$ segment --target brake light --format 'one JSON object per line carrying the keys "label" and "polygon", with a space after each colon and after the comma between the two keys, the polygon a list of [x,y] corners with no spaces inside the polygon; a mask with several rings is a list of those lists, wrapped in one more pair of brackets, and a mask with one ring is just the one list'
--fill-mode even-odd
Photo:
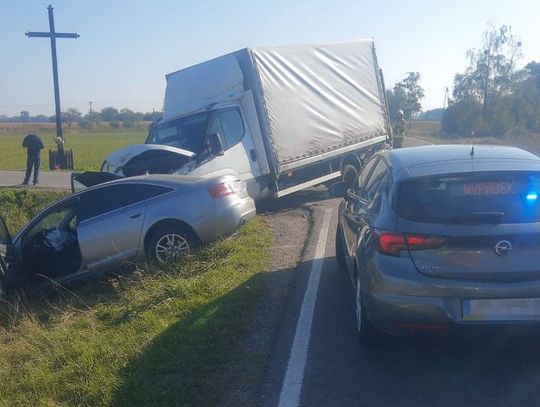
{"label": "brake light", "polygon": [[405,250],[407,248],[404,235],[400,234],[384,233],[385,232],[378,234],[378,251],[384,254],[390,255],[397,256],[401,250]]}
{"label": "brake light", "polygon": [[411,250],[434,249],[443,245],[446,238],[433,236],[409,235],[385,232],[377,232],[377,247],[378,251],[386,255],[399,256],[400,251],[405,250]]}
{"label": "brake light", "polygon": [[235,191],[233,187],[227,182],[223,182],[212,186],[207,189],[209,193],[213,199],[217,199],[230,195],[235,194]]}

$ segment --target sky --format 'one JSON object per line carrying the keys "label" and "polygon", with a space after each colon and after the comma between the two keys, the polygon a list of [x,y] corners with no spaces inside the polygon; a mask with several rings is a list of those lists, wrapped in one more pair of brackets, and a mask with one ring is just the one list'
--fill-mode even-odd
{"label": "sky", "polygon": [[24,34],[28,31],[48,31],[47,4],[54,6],[56,31],[80,33],[79,39],[58,39],[57,44],[62,108],[75,107],[86,114],[91,100],[95,111],[110,106],[146,112],[162,108],[165,85],[165,74],[246,47],[343,41],[359,38],[374,38],[379,62],[384,72],[387,88],[402,79],[410,70],[419,72],[426,97],[422,100],[424,110],[443,106],[445,86],[452,86],[454,74],[463,71],[467,65],[466,53],[468,49],[481,46],[481,36],[488,22],[510,25],[523,44],[522,65],[532,60],[540,61],[540,0],[454,0],[450,1],[424,0],[395,1],[391,0],[272,0],[268,1],[254,0],[144,0],[0,0],[0,114],[15,115],[26,109],[33,115],[54,113],[54,100],[49,39],[27,38]]}

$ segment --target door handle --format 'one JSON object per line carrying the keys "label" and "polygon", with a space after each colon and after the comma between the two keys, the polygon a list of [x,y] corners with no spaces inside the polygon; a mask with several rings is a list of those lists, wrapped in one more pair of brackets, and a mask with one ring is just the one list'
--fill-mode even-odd
{"label": "door handle", "polygon": [[255,150],[256,149],[251,149],[250,151],[250,155],[251,159],[253,162],[257,161],[257,154]]}
{"label": "door handle", "polygon": [[137,214],[130,215],[131,220],[132,219],[135,219],[141,216],[141,213],[137,213]]}

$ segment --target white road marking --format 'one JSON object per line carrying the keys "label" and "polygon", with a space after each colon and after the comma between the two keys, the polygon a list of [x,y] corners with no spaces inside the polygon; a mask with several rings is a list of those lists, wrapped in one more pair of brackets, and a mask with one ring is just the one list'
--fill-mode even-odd
{"label": "white road marking", "polygon": [[305,368],[310,340],[314,312],[328,235],[329,228],[332,212],[332,208],[326,208],[325,210],[311,269],[298,320],[284,380],[282,387],[278,407],[294,407],[299,406]]}

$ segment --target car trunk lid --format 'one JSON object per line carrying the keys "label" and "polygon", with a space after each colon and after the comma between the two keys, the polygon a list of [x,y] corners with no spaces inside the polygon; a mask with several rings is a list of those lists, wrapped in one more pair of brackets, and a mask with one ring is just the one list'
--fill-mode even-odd
{"label": "car trunk lid", "polygon": [[[540,231],[533,231],[528,227],[518,228],[512,227],[508,228],[500,226],[487,230],[480,228],[469,228],[469,230],[460,230],[448,235],[442,236],[443,244],[436,248],[431,249],[409,250],[410,256],[419,272],[428,275],[446,278],[485,280],[504,280],[540,278]],[[424,236],[435,236],[437,232],[424,229]],[[537,229],[536,225],[529,225]]]}
{"label": "car trunk lid", "polygon": [[408,252],[417,270],[422,274],[444,278],[483,280],[495,281],[540,278],[540,213],[537,202],[540,183],[540,174],[517,172],[509,173],[489,172],[425,177],[401,184],[398,200],[398,230],[405,234],[436,237],[442,238],[439,246],[427,249],[410,247]]}

